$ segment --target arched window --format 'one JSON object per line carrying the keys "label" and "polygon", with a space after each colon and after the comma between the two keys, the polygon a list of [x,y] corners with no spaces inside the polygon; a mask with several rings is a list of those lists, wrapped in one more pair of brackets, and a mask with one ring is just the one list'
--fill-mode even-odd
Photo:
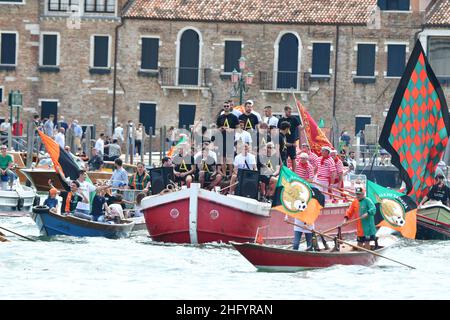
{"label": "arched window", "polygon": [[276,87],[278,89],[298,89],[299,67],[299,38],[295,34],[291,33],[286,33],[279,38],[278,47],[278,54],[277,69],[276,80],[277,78]]}
{"label": "arched window", "polygon": [[198,85],[199,81],[200,45],[200,36],[196,31],[191,29],[186,29],[182,34],[179,40],[179,49],[178,82],[179,85]]}

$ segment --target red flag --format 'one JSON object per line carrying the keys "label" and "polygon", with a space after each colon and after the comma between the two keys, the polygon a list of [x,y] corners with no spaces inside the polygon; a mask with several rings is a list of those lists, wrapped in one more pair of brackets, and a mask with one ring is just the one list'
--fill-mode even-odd
{"label": "red flag", "polygon": [[318,126],[314,120],[299,101],[295,99],[299,114],[300,114],[303,124],[307,140],[312,152],[320,156],[322,147],[327,146],[333,149],[332,145],[323,132]]}

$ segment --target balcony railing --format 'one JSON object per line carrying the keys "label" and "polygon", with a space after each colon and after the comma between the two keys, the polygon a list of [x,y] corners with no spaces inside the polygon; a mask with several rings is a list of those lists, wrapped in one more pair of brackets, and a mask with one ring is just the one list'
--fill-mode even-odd
{"label": "balcony railing", "polygon": [[299,91],[308,91],[310,84],[310,73],[308,72],[300,73],[302,72],[276,71],[260,71],[259,75],[260,87],[261,90],[286,91],[294,90]]}
{"label": "balcony railing", "polygon": [[166,87],[207,87],[210,81],[211,73],[211,69],[207,68],[181,68],[159,67],[159,82],[161,86]]}

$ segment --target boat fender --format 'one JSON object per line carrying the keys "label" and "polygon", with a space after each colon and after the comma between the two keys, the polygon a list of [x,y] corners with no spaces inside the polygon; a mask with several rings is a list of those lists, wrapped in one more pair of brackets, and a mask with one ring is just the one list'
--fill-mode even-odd
{"label": "boat fender", "polygon": [[19,197],[18,200],[17,207],[17,211],[19,211],[23,208],[24,204],[24,198]]}
{"label": "boat fender", "polygon": [[34,198],[33,203],[33,207],[35,206],[39,206],[40,202],[40,197],[36,195]]}
{"label": "boat fender", "polygon": [[41,214],[39,213],[48,213],[50,209],[48,206],[36,206],[32,208],[33,213]]}

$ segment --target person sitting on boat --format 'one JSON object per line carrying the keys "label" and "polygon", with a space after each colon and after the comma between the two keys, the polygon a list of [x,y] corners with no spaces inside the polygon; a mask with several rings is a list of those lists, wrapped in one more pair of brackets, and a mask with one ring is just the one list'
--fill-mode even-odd
{"label": "person sitting on boat", "polygon": [[7,148],[6,144],[1,146],[0,159],[0,174],[3,176],[8,177],[9,183],[9,189],[12,190],[12,186],[14,181],[17,177],[15,173],[12,170],[14,166],[14,162],[13,157],[9,154],[7,152]]}
{"label": "person sitting on boat", "polygon": [[122,206],[119,204],[111,204],[109,207],[110,211],[105,216],[105,222],[112,224],[117,223],[118,223],[122,222],[120,221],[125,219]]}
{"label": "person sitting on boat", "polygon": [[144,163],[140,162],[138,162],[136,171],[130,178],[128,184],[129,188],[132,189],[142,191],[146,194],[149,192],[150,186],[150,177],[148,173],[146,172]]}
{"label": "person sitting on boat", "polygon": [[419,204],[419,208],[420,207],[426,202],[429,200],[441,201],[444,205],[449,206],[450,193],[450,189],[449,187],[445,185],[445,176],[439,173],[435,177],[435,183],[431,188],[428,193],[428,195],[423,198]]}
{"label": "person sitting on boat", "polygon": [[178,153],[172,158],[172,162],[175,166],[174,165],[174,170],[175,182],[182,184],[186,184],[188,188],[193,180],[193,176],[195,172],[196,168],[193,157],[190,155],[190,151],[184,151],[190,147],[188,143],[180,145],[178,149]]}
{"label": "person sitting on boat", "polygon": [[78,181],[72,181],[70,184],[70,191],[63,191],[59,194],[62,198],[61,213],[67,215],[72,215],[83,219],[90,220],[92,219],[92,217],[83,213],[77,212],[76,209],[79,202],[89,203],[89,199],[81,192],[79,190],[80,185]]}
{"label": "person sitting on boat", "polygon": [[281,166],[282,163],[275,146],[273,142],[269,142],[258,152],[257,167],[260,173],[259,177],[261,196],[264,202],[265,201],[272,196],[273,196],[278,178]]}
{"label": "person sitting on boat", "polygon": [[114,164],[115,170],[114,170],[110,180],[109,179],[109,184],[112,188],[117,190],[118,189],[127,186],[129,181],[128,178],[128,174],[126,170],[122,167],[123,163],[123,161],[119,158],[114,161]]}
{"label": "person sitting on boat", "polygon": [[162,167],[173,167],[172,160],[170,157],[166,156],[164,157],[163,157],[161,161],[162,161],[161,166]]}
{"label": "person sitting on boat", "polygon": [[233,164],[234,168],[232,176],[230,183],[230,193],[233,194],[236,188],[237,183],[236,183],[238,176],[238,170],[240,169],[257,170],[257,166],[256,157],[250,153],[250,146],[247,144],[240,143],[236,146],[241,152],[234,157],[234,162]]}
{"label": "person sitting on boat", "polygon": [[92,148],[91,153],[91,157],[88,162],[88,166],[90,171],[95,171],[100,170],[103,165],[103,161],[101,156],[98,154],[98,150],[96,148]]}
{"label": "person sitting on boat", "polygon": [[[331,148],[327,146],[323,146],[321,150],[322,155],[319,157],[317,173],[315,180],[317,184],[319,190],[323,192],[329,192],[329,188],[331,184],[331,182],[335,181],[336,175],[336,168],[335,163],[330,156]],[[325,199],[328,200],[329,196],[325,194]]]}
{"label": "person sitting on boat", "polygon": [[56,197],[59,193],[59,191],[55,188],[54,187],[50,189],[49,192],[48,198],[44,201],[43,205],[48,207],[52,213],[57,213],[58,205],[58,200]]}
{"label": "person sitting on boat", "polygon": [[343,223],[345,223],[350,219],[362,218],[360,220],[356,221],[357,225],[357,245],[365,248],[370,250],[370,241],[376,241],[375,235],[377,231],[375,225],[374,218],[376,211],[375,205],[372,200],[366,197],[364,189],[360,187],[355,188],[356,199],[352,202],[350,206],[346,212]]}
{"label": "person sitting on boat", "polygon": [[105,191],[106,190],[98,188],[96,194],[92,201],[92,210],[91,214],[93,219],[93,221],[104,222],[105,220],[105,211],[108,215],[109,214],[111,210],[107,204],[105,196]]}
{"label": "person sitting on boat", "polygon": [[146,197],[147,196],[145,193],[141,192],[136,197],[136,201],[134,211],[135,212],[131,215],[134,217],[140,217],[144,215],[142,209],[142,204],[141,206],[142,199]]}
{"label": "person sitting on boat", "polygon": [[209,183],[209,188],[210,190],[219,184],[222,179],[222,175],[220,173],[220,166],[217,165],[214,157],[210,156],[208,147],[203,147],[201,154],[196,157],[194,161],[195,164],[198,169],[198,179],[200,183],[202,188],[204,189],[205,183]]}

